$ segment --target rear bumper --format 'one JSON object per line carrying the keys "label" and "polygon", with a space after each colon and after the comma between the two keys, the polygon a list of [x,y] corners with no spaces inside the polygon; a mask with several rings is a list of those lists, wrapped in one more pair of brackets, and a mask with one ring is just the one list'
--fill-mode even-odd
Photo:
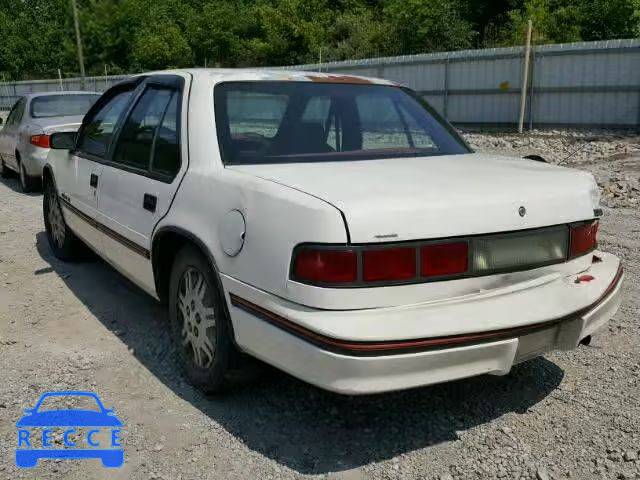
{"label": "rear bumper", "polygon": [[[581,340],[603,326],[617,312],[621,299],[622,269],[616,257],[598,253],[602,260],[587,271],[596,278],[587,284],[575,284],[576,277],[558,279],[552,291],[546,283],[530,290],[520,301],[553,303],[550,294],[563,295],[565,290],[583,287],[583,304],[569,313],[558,310],[557,315],[548,314],[533,303],[521,304],[519,308],[508,310],[512,327],[498,328],[510,299],[509,294],[460,300],[448,303],[446,318],[441,310],[437,312],[437,319],[448,318],[454,325],[461,314],[465,316],[470,303],[480,324],[490,327],[473,331],[462,331],[447,335],[438,335],[441,329],[431,323],[432,305],[415,306],[410,308],[379,309],[338,312],[312,310],[298,305],[299,314],[292,314],[291,305],[278,308],[279,299],[260,304],[234,293],[239,287],[223,277],[229,299],[237,344],[249,353],[301,379],[325,389],[348,394],[362,394],[396,390],[438,383],[487,373],[500,375],[508,373],[514,364],[553,350],[569,350],[575,348]],[[424,336],[407,339],[401,328],[403,322],[399,321],[395,339],[368,339],[365,331],[358,339],[344,338],[308,328],[303,317],[311,312],[319,325],[323,324],[322,318],[340,315],[347,331],[349,321],[359,322],[360,316],[369,317],[373,327],[377,321],[378,310],[383,310],[387,321],[392,322],[404,315],[415,315],[415,307],[421,312]],[[545,312],[546,318],[537,318],[535,313]],[[492,311],[497,320],[491,323]]]}

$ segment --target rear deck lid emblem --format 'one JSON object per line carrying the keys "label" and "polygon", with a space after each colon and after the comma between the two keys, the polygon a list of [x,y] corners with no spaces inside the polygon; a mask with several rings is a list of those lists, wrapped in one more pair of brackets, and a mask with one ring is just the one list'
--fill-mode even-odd
{"label": "rear deck lid emblem", "polygon": [[518,210],[520,217],[524,217],[526,214],[526,208],[524,206],[520,206]]}

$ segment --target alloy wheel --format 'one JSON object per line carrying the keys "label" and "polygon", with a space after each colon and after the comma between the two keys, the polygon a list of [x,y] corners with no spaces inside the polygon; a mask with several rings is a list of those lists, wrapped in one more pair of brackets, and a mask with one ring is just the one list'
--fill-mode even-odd
{"label": "alloy wheel", "polygon": [[178,319],[181,323],[181,345],[196,366],[202,368],[209,368],[212,364],[215,356],[216,344],[216,318],[213,300],[213,293],[204,276],[200,271],[194,268],[188,268],[181,277],[179,286],[177,307]]}
{"label": "alloy wheel", "polygon": [[59,248],[63,248],[65,237],[65,226],[57,194],[54,189],[50,189],[47,193],[48,197],[48,219],[52,237],[54,241]]}

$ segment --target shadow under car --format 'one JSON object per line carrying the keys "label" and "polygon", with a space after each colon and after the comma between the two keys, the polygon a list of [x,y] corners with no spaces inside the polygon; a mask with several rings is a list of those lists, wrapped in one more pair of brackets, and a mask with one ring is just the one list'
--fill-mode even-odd
{"label": "shadow under car", "polygon": [[259,375],[251,381],[221,395],[207,398],[183,380],[171,346],[166,312],[164,308],[103,262],[63,263],[55,258],[48,245],[45,232],[37,234],[37,249],[42,257],[99,321],[133,351],[136,358],[165,385],[239,439],[248,447],[291,469],[304,474],[321,474],[351,469],[458,438],[458,433],[491,421],[507,413],[525,413],[552,392],[560,383],[564,374],[561,368],[544,357],[516,366],[507,377],[484,376],[412,390],[362,397],[342,396],[321,390],[266,366],[258,367]]}

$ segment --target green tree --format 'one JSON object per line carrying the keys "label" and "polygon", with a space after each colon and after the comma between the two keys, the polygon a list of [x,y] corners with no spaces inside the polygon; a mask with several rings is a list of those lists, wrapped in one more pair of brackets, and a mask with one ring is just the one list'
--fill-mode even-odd
{"label": "green tree", "polygon": [[[476,47],[523,44],[529,18],[534,22],[534,43],[552,43],[640,36],[640,0],[77,0],[87,74],[103,74],[105,64],[111,74],[193,65],[248,66],[287,65],[317,62],[321,50],[323,60],[334,60],[452,50]],[[69,0],[0,0],[0,72],[8,79],[55,77],[59,67],[64,76],[78,75],[78,67],[75,36]]]}
{"label": "green tree", "polygon": [[18,1],[4,0],[0,5],[0,68],[8,78],[14,79],[52,77],[57,75],[57,68],[64,67],[64,53],[60,46],[67,29],[64,22],[59,20],[68,14],[68,3],[64,0],[26,0]]}
{"label": "green tree", "polygon": [[465,17],[472,25],[477,34],[475,45],[479,48],[490,46],[498,39],[504,36],[505,23],[506,25],[509,19],[508,14],[510,11],[523,8],[524,0],[467,0],[463,3],[465,11]]}
{"label": "green tree", "polygon": [[398,46],[391,42],[392,34],[392,27],[388,22],[380,20],[374,9],[361,6],[338,13],[329,28],[327,41],[320,45],[316,45],[317,49],[323,48],[323,59],[332,61],[359,58],[375,57],[393,54],[397,50]]}
{"label": "green tree", "polygon": [[279,0],[270,2],[258,3],[256,10],[257,15],[262,27],[262,50],[258,59],[261,64],[286,65],[315,62],[318,58],[318,47],[324,44],[328,35],[328,31],[335,14],[328,6],[328,0],[309,1],[305,0]]}
{"label": "green tree", "polygon": [[395,43],[393,50],[397,54],[404,54],[456,50],[471,47],[475,34],[470,23],[462,17],[463,8],[461,2],[457,0],[385,0],[383,11],[392,26],[392,37],[388,40]]}
{"label": "green tree", "polygon": [[[133,60],[131,47],[137,33],[144,23],[144,3],[139,0],[84,0],[79,6],[79,13],[86,69],[89,74],[102,75],[106,64],[110,73],[121,73],[126,72],[130,69]],[[76,52],[75,36],[66,37],[65,48],[69,58],[75,58]]]}
{"label": "green tree", "polygon": [[640,34],[638,29],[640,18],[638,18],[640,10],[640,3],[636,0],[581,0],[577,3],[580,14],[580,27],[582,39],[586,41],[622,38],[630,38]]}
{"label": "green tree", "polygon": [[579,10],[574,3],[569,0],[526,0],[523,10],[515,10],[509,13],[511,24],[511,35],[504,40],[506,45],[520,45],[525,43],[529,19],[533,24],[532,43],[537,44],[572,42],[581,41],[579,18]]}
{"label": "green tree", "polygon": [[138,69],[147,70],[174,68],[193,66],[193,55],[191,49],[180,28],[175,24],[164,22],[152,24],[143,28],[136,34],[133,42],[132,57],[134,68]]}
{"label": "green tree", "polygon": [[257,17],[255,5],[249,2],[238,0],[223,0],[211,3],[205,3],[201,9],[192,8],[186,22],[189,42],[194,53],[196,65],[204,65],[205,60],[209,66],[242,66],[254,64],[256,60],[256,53],[254,49],[262,49],[254,41],[261,36],[261,29]]}

